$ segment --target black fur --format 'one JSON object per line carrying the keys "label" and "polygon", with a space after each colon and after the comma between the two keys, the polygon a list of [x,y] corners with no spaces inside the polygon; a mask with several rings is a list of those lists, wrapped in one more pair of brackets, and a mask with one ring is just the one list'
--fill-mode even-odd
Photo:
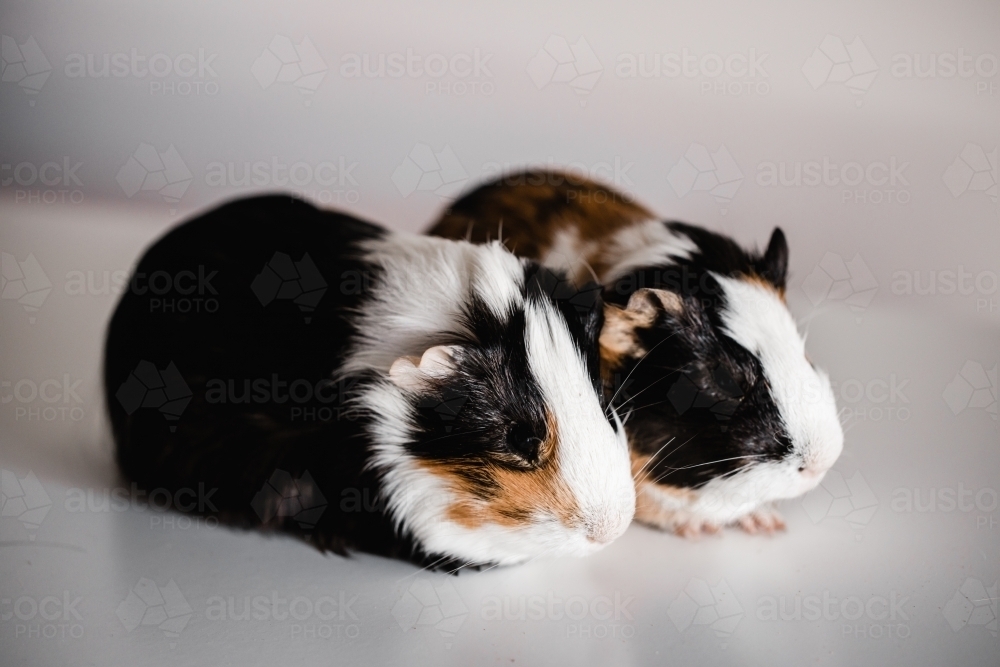
{"label": "black fur", "polygon": [[[633,451],[655,457],[643,474],[669,485],[695,488],[754,461],[777,460],[789,453],[791,445],[758,360],[720,330],[725,296],[711,273],[764,280],[783,292],[787,278],[788,247],[782,230],[775,229],[765,252],[748,252],[731,239],[696,226],[678,222],[664,222],[671,229],[690,238],[698,248],[691,257],[656,266],[641,267],[604,286],[603,299],[624,307],[635,292],[643,287],[667,290],[682,296],[684,307],[680,315],[661,308],[654,327],[638,332],[647,355],[641,359],[631,359],[615,370],[606,392],[621,415],[629,414],[626,426]],[[499,234],[502,219],[504,236],[517,240],[513,250],[534,258],[542,252],[531,232],[536,221],[548,226],[563,218],[588,220],[605,226],[624,225],[646,218],[648,213],[631,205],[629,197],[599,184],[554,172],[534,171],[507,175],[476,188],[453,203],[429,233],[444,236],[460,234],[481,242]],[[612,204],[584,206],[583,202],[606,202]]]}
{"label": "black fur", "polygon": [[639,332],[648,355],[621,368],[619,378],[629,377],[615,402],[621,411],[633,410],[627,425],[633,450],[655,457],[648,469],[650,478],[674,486],[695,488],[753,462],[780,460],[791,451],[791,444],[758,359],[722,332],[721,313],[726,306],[724,292],[712,273],[733,277],[760,277],[783,290],[788,256],[783,233],[776,228],[768,252],[760,255],[745,251],[731,239],[692,225],[671,221],[669,228],[690,238],[699,248],[686,259],[678,258],[671,265],[641,268],[621,278],[606,288],[605,297],[624,305],[633,292],[644,287],[671,291],[681,296],[684,305],[680,316],[661,308],[655,326]]}
{"label": "black fur", "polygon": [[[351,399],[374,378],[362,375],[332,382],[355,330],[352,321],[372,291],[379,289],[379,271],[358,258],[357,242],[386,234],[381,228],[341,214],[321,210],[291,197],[271,196],[234,201],[174,229],[147,250],[110,323],[105,352],[106,395],[121,471],[143,489],[206,490],[210,499],[197,510],[237,526],[270,528],[290,532],[323,549],[343,554],[356,549],[447,568],[455,563],[443,554],[428,554],[408,535],[397,533],[386,511],[378,474],[366,467],[370,454],[369,415],[351,407]],[[541,464],[525,442],[545,437],[546,422],[539,391],[527,370],[523,333],[524,312],[514,311],[507,322],[501,322],[480,303],[467,304],[468,338],[445,341],[465,344],[457,360],[458,372],[418,399],[419,422],[409,451],[427,460],[496,464],[522,468]],[[534,276],[549,273],[529,263],[529,298],[545,298],[567,315],[580,349],[588,353],[595,387],[599,382],[595,352],[602,306],[598,295],[580,313],[570,299],[557,299],[535,288]],[[192,276],[206,279],[196,287],[203,302],[193,309]],[[478,476],[484,494],[494,493],[488,474]],[[141,289],[150,278],[157,291]]]}

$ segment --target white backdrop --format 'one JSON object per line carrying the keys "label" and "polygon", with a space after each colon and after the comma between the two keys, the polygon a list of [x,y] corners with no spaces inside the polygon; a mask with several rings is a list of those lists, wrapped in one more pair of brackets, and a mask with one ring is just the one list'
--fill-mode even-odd
{"label": "white backdrop", "polygon": [[[3,67],[0,85],[0,317],[0,454],[3,472],[0,522],[0,663],[81,662],[152,664],[239,662],[609,664],[996,664],[1000,537],[997,363],[1000,358],[1000,210],[997,199],[1000,134],[1000,5],[994,2],[688,3],[467,3],[183,2],[161,3],[10,1],[0,7]],[[782,225],[792,247],[789,303],[808,334],[809,355],[831,372],[847,431],[845,453],[820,490],[783,507],[790,530],[772,539],[737,534],[691,542],[636,527],[595,557],[448,578],[372,557],[326,558],[295,542],[232,532],[127,505],[102,507],[101,497],[119,487],[103,423],[98,371],[104,325],[116,299],[114,284],[163,229],[217,202],[256,191],[289,190],[398,229],[421,231],[455,194],[502,170],[538,165],[575,169],[613,183],[666,217],[698,223],[754,245]],[[246,597],[267,596],[265,618],[240,619]]]}

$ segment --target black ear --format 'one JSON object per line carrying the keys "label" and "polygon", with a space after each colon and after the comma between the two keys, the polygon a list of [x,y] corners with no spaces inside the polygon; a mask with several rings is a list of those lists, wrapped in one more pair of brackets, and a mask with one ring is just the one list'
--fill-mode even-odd
{"label": "black ear", "polygon": [[784,290],[786,285],[787,272],[789,252],[785,236],[781,229],[776,227],[772,234],[767,248],[759,263],[759,269],[761,276],[772,283],[780,290]]}

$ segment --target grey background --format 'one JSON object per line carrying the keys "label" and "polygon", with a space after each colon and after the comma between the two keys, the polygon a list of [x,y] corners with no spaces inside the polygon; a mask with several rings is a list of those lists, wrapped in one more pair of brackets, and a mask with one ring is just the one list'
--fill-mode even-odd
{"label": "grey background", "polygon": [[[1000,211],[997,200],[1000,93],[1000,6],[995,3],[675,3],[659,9],[640,2],[439,4],[8,2],[0,8],[5,67],[0,88],[0,236],[4,281],[0,302],[0,468],[4,470],[0,522],[0,663],[11,664],[425,663],[430,664],[996,664],[1000,529],[996,367],[1000,354]],[[701,224],[760,245],[775,224],[785,228],[791,247],[790,307],[808,334],[808,352],[832,376],[847,431],[844,454],[819,490],[783,506],[788,532],[770,539],[735,532],[691,542],[636,526],[599,555],[450,577],[367,556],[323,556],[294,541],[220,529],[174,514],[84,505],[123,485],[113,467],[97,377],[104,327],[116,299],[103,276],[126,270],[163,229],[221,200],[279,186],[213,181],[220,164],[239,178],[247,161],[293,166],[303,196],[403,230],[422,231],[455,193],[505,168],[546,165],[583,170],[619,186],[662,215]],[[350,76],[344,65],[409,51],[434,68],[444,60],[457,68],[442,75]],[[166,75],[76,76],[74,65],[134,52]],[[297,618],[219,619],[219,599],[241,614],[247,595],[296,601]],[[279,37],[315,48],[293,56],[323,78],[279,77],[266,50],[283,51]],[[768,184],[770,171],[824,162],[835,167],[817,184]],[[128,161],[144,145],[180,157],[159,183]],[[624,76],[629,56],[661,57],[661,76]],[[149,582],[184,599],[134,604]],[[671,77],[664,54],[695,56],[688,70]],[[695,145],[730,156],[702,166]],[[751,72],[738,67],[751,50],[760,65]],[[712,174],[729,185],[712,196]],[[848,68],[832,69],[844,45]],[[964,54],[964,74],[947,66]],[[963,272],[964,289],[947,288]],[[479,51],[480,71],[466,72]]]}

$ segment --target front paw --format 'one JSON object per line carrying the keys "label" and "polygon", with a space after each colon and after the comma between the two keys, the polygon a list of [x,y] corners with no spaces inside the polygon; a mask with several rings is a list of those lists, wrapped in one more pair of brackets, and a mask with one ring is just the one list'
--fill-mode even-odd
{"label": "front paw", "polygon": [[691,515],[685,518],[676,518],[672,528],[673,532],[677,535],[689,539],[696,539],[705,534],[718,534],[722,528],[716,523],[703,518]]}
{"label": "front paw", "polygon": [[774,508],[768,507],[762,507],[741,518],[736,522],[739,527],[749,534],[754,534],[763,533],[768,535],[772,535],[776,532],[785,530],[786,526],[784,521],[780,514]]}

